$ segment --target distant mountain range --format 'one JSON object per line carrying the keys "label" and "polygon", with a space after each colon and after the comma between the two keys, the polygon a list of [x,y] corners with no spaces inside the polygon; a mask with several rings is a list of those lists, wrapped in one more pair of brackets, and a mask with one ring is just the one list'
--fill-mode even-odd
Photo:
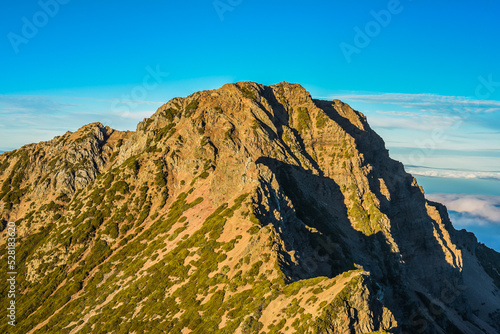
{"label": "distant mountain range", "polygon": [[[8,222],[17,222],[16,268],[7,268],[7,252],[2,252],[0,271],[17,271],[16,328],[0,321],[1,333],[434,333],[498,333],[500,329],[500,254],[477,242],[474,234],[454,229],[444,206],[426,199],[422,189],[401,163],[390,159],[383,141],[369,126],[364,115],[339,100],[315,100],[301,85],[288,83],[266,86],[251,82],[242,82],[172,100],[160,107],[152,117],[138,124],[136,132],[119,132],[96,122],[47,142],[31,144],[0,156],[0,212],[2,216],[0,247],[6,249]],[[0,282],[1,309],[9,308],[9,283],[4,278]]]}

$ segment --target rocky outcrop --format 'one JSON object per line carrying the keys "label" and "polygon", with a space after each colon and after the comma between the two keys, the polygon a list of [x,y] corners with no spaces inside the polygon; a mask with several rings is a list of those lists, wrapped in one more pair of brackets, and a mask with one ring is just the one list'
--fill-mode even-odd
{"label": "rocky outcrop", "polygon": [[2,188],[0,210],[4,220],[15,220],[27,214],[33,206],[39,206],[55,200],[61,203],[67,202],[77,190],[81,190],[90,184],[103,172],[107,170],[123,142],[130,136],[130,132],[120,132],[104,126],[100,123],[94,123],[84,126],[74,133],[68,132],[64,135],[47,142],[27,145],[15,151],[0,155],[0,181]]}

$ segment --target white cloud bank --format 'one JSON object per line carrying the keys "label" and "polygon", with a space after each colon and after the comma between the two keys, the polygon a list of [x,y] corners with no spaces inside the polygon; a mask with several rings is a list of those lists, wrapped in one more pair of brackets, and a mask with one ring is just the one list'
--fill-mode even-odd
{"label": "white cloud bank", "polygon": [[460,220],[460,225],[486,225],[491,224],[500,225],[500,196],[479,195],[465,194],[455,194],[434,193],[425,195],[427,199],[444,204],[449,210],[464,214]]}
{"label": "white cloud bank", "polygon": [[439,169],[426,170],[408,169],[407,172],[413,175],[419,176],[437,177],[446,178],[469,179],[483,179],[500,180],[500,172],[494,172],[472,171],[448,170],[437,170]]}

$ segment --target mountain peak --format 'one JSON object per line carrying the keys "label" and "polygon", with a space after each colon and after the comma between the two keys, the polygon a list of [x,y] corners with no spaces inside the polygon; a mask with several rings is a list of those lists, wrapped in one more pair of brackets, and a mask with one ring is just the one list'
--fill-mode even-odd
{"label": "mountain peak", "polygon": [[[500,265],[499,254],[479,244],[470,233],[454,230],[444,206],[427,200],[414,178],[406,173],[402,164],[390,158],[382,139],[370,128],[364,115],[339,100],[327,101],[314,99],[301,85],[284,82],[269,86],[251,82],[239,82],[169,100],[150,117],[139,123],[135,132],[119,132],[95,122],[48,142],[27,146],[0,156],[1,209],[3,221],[16,220],[21,244],[20,270],[19,333],[67,332],[82,333],[100,332],[237,333],[310,333],[424,332],[433,333],[498,331],[500,276],[495,268]],[[0,244],[7,239],[4,230]]]}

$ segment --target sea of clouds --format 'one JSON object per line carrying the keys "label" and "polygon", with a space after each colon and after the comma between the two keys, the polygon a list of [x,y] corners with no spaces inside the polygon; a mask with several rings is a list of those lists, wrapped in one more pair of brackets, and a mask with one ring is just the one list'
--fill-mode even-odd
{"label": "sea of clouds", "polygon": [[471,194],[455,194],[434,193],[426,195],[427,199],[444,204],[450,211],[450,216],[453,211],[461,215],[452,215],[460,220],[453,223],[463,226],[496,224],[500,226],[500,196],[481,195]]}

